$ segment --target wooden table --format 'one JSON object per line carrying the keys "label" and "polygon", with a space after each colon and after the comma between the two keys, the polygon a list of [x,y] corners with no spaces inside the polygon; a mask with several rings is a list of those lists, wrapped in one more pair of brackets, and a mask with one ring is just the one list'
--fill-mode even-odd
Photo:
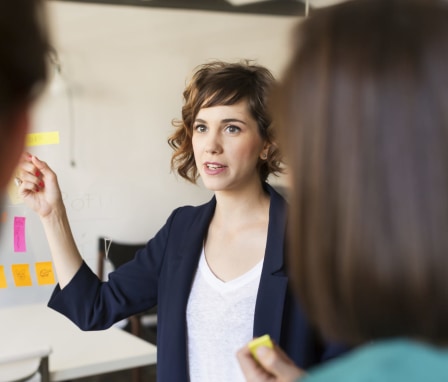
{"label": "wooden table", "polygon": [[73,379],[120,370],[148,365],[156,363],[156,347],[152,344],[115,327],[102,331],[95,331],[83,332],[65,317],[42,304],[33,304],[0,309],[0,331],[1,353],[10,351],[15,353],[21,349],[26,349],[44,344],[49,345],[52,350],[49,359],[50,381],[61,381]]}

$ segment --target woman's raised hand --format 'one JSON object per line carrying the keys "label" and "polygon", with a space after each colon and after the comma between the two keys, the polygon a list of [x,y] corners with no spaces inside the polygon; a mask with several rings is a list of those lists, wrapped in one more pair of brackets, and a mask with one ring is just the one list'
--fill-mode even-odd
{"label": "woman's raised hand", "polygon": [[19,188],[18,193],[23,200],[25,204],[35,211],[41,218],[45,218],[60,208],[64,208],[61,193],[56,175],[47,164],[29,153],[25,153],[22,158],[18,167],[16,178],[16,182]]}
{"label": "woman's raised hand", "polygon": [[19,188],[19,196],[23,198],[25,204],[35,211],[40,217],[44,227],[57,274],[60,287],[63,288],[67,285],[82,265],[82,260],[73,237],[62,198],[56,175],[47,164],[29,153],[25,153],[22,158],[17,170],[16,177],[16,182]]}

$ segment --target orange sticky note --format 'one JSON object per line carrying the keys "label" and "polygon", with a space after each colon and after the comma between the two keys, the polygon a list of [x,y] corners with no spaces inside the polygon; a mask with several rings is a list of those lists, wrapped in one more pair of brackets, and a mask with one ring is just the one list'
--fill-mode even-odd
{"label": "orange sticky note", "polygon": [[4,211],[1,213],[1,217],[0,219],[1,223],[6,223],[7,221],[7,213],[8,212]]}
{"label": "orange sticky note", "polygon": [[7,288],[7,283],[5,274],[4,270],[4,266],[0,266],[0,288]]}
{"label": "orange sticky note", "polygon": [[26,286],[32,286],[32,282],[29,268],[29,264],[13,264],[11,267],[15,284],[17,287]]}
{"label": "orange sticky note", "polygon": [[52,266],[52,262],[38,262],[40,263],[35,263],[35,267],[38,285],[44,285],[55,284],[55,279],[53,270]]}

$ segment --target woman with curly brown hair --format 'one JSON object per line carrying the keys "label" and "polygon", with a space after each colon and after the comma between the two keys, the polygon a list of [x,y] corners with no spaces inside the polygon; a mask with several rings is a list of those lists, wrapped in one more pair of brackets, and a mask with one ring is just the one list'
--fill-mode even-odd
{"label": "woman with curly brown hair", "polygon": [[157,376],[159,381],[235,382],[243,379],[234,352],[254,336],[269,333],[301,367],[307,368],[341,352],[340,346],[326,344],[308,323],[291,295],[284,263],[286,216],[286,202],[266,181],[269,174],[281,172],[281,157],[275,141],[274,128],[266,107],[268,95],[274,83],[274,77],[266,68],[247,62],[233,63],[213,62],[198,67],[184,92],[182,120],[173,122],[177,129],[168,141],[174,152],[171,163],[174,170],[194,184],[200,176],[205,187],[215,192],[212,200],[201,206],[184,206],[175,210],[161,229],[131,261],[110,274],[109,281],[102,283],[82,260],[72,236],[55,175],[47,164],[32,156],[23,161],[20,192],[27,204],[40,215],[48,237],[59,281],[48,305],[68,317],[84,330],[105,329],[119,320],[158,305],[158,353]]}

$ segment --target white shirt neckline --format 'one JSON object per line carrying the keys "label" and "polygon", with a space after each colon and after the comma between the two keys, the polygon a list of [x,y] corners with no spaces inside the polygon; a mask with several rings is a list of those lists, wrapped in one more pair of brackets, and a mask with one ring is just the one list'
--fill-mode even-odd
{"label": "white shirt neckline", "polygon": [[249,270],[243,274],[233,279],[228,281],[224,281],[220,279],[215,275],[211,269],[208,264],[205,255],[205,251],[203,247],[201,254],[199,262],[199,269],[202,273],[203,276],[209,285],[215,289],[221,292],[231,291],[239,288],[255,279],[260,277],[261,271],[263,266],[264,258],[262,259],[254,266]]}

